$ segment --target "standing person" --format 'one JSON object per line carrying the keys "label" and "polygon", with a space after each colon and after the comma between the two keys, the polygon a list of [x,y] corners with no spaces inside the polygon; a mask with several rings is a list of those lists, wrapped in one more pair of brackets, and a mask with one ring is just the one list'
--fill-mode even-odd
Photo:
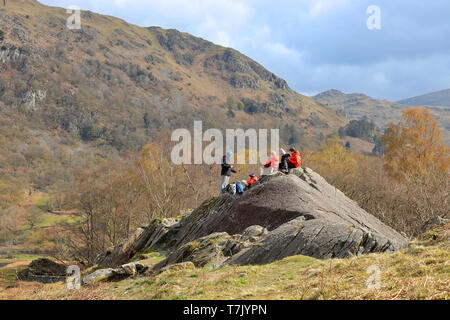
{"label": "standing person", "polygon": [[232,156],[233,158],[233,153],[230,149],[230,151],[228,151],[226,155],[223,156],[221,171],[221,178],[220,193],[218,194],[223,194],[223,190],[226,188],[229,183],[231,173],[238,173],[239,171],[238,169],[237,171],[230,165]]}
{"label": "standing person", "polygon": [[275,151],[272,151],[271,153],[271,157],[266,163],[263,169],[262,177],[263,176],[270,175],[274,173],[278,170],[280,161]]}
{"label": "standing person", "polygon": [[291,157],[292,156],[288,153],[286,153],[284,149],[281,149],[280,153],[281,155],[281,160],[279,166],[279,171],[287,174],[289,172],[289,168],[288,164]]}
{"label": "standing person", "polygon": [[295,168],[299,168],[301,165],[301,163],[302,161],[300,152],[293,147],[290,150],[291,156],[288,162],[288,165],[289,169]]}

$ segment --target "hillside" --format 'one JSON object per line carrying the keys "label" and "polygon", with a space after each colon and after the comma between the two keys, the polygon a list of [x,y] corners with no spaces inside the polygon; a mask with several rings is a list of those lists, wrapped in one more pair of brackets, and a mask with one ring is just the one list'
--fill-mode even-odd
{"label": "hillside", "polygon": [[[291,90],[286,82],[251,59],[230,48],[225,48],[176,30],[164,30],[157,27],[141,28],[115,18],[84,11],[81,16],[82,30],[69,30],[66,26],[67,13],[64,9],[45,6],[36,1],[17,0],[0,9],[0,29],[4,34],[0,54],[1,69],[0,88],[0,109],[3,120],[25,129],[22,134],[31,136],[31,130],[57,135],[55,143],[62,146],[67,139],[74,143],[85,142],[95,146],[112,147],[120,151],[137,149],[157,135],[178,128],[192,128],[194,120],[203,120],[204,127],[227,128],[245,127],[264,128],[275,128],[290,124],[296,127],[292,133],[300,143],[313,145],[320,142],[320,136],[333,132],[344,119],[311,98],[303,96]],[[287,140],[293,137],[284,135]]]}
{"label": "hillside", "polygon": [[[280,173],[264,178],[241,196],[228,194],[209,199],[192,212],[174,219],[155,219],[147,226],[139,228],[128,238],[98,256],[97,263],[82,271],[80,289],[69,290],[64,282],[65,266],[51,261],[34,260],[26,269],[23,263],[12,263],[0,268],[0,299],[231,299],[448,299],[449,271],[449,220],[434,217],[422,225],[419,238],[411,241],[364,210],[312,170],[306,168],[293,170],[287,175]],[[41,285],[35,282],[50,277],[57,278],[58,283]],[[379,272],[379,282],[372,276],[375,272]],[[273,191],[278,189],[283,196]],[[53,271],[45,266],[52,266]]]}
{"label": "hillside", "polygon": [[397,103],[410,106],[443,106],[450,107],[450,89],[445,89],[447,90],[443,90],[414,97],[398,101]]}
{"label": "hillside", "polygon": [[[337,90],[329,90],[314,96],[316,100],[331,108],[337,109],[340,114],[345,115],[351,119],[359,120],[365,117],[374,121],[376,125],[382,129],[386,127],[389,122],[398,122],[402,120],[402,111],[409,106],[385,100],[380,100],[374,99],[364,94],[352,93],[354,94],[346,94]],[[427,105],[434,117],[440,121],[440,125],[443,131],[444,142],[450,146],[450,108],[443,106],[431,106]]]}
{"label": "hillside", "polygon": [[[311,98],[294,92],[287,82],[252,59],[231,48],[226,48],[177,30],[137,26],[113,17],[83,10],[80,30],[68,29],[66,9],[46,6],[34,0],[11,0],[0,6],[0,217],[0,299],[334,299],[449,299],[449,235],[448,158],[441,145],[422,152],[412,142],[407,145],[408,161],[395,166],[400,178],[389,167],[396,159],[375,157],[368,155],[373,147],[380,155],[379,131],[371,121],[351,121],[347,118],[373,118],[382,129],[391,121],[399,121],[404,105],[374,99],[361,94],[346,95],[334,89]],[[203,120],[203,128],[281,129],[281,147],[297,146],[303,162],[298,168],[263,176],[261,164],[236,164],[225,192],[219,194],[220,164],[176,165],[171,156],[173,130],[183,128],[193,130],[194,121]],[[65,283],[67,266],[79,266],[81,290],[69,290]],[[440,119],[448,139],[449,107],[431,106],[433,113]],[[381,271],[381,286],[375,290],[368,288],[369,270]],[[259,180],[252,185],[244,182],[254,172]],[[231,192],[237,181],[246,187],[238,193]],[[239,153],[251,155],[249,149]]]}
{"label": "hillside", "polygon": [[[148,143],[165,144],[168,150],[172,130],[180,128],[192,129],[194,120],[202,120],[204,130],[211,128],[280,128],[282,142],[313,148],[347,120],[311,98],[303,96],[291,90],[286,82],[256,62],[238,52],[176,30],[165,30],[157,27],[141,28],[116,18],[85,11],[81,13],[81,30],[71,30],[66,27],[67,9],[45,6],[34,0],[16,0],[0,6],[0,147],[0,252],[40,250],[45,251],[49,246],[46,236],[59,234],[61,227],[78,222],[72,218],[73,202],[69,204],[83,171],[107,163],[123,161],[124,165]],[[31,249],[30,238],[34,241]]]}

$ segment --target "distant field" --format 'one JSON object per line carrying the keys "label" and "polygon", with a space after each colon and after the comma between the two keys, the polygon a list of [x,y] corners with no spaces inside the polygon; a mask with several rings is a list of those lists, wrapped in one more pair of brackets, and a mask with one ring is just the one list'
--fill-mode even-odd
{"label": "distant field", "polygon": [[[70,213],[60,212],[62,213],[53,213],[49,212],[49,196],[41,192],[35,192],[31,195],[27,195],[23,203],[19,209],[17,217],[19,234],[15,241],[15,246],[6,246],[0,247],[0,288],[15,285],[17,281],[16,273],[23,269],[32,261],[46,256],[44,245],[39,244],[39,242],[33,243],[33,237],[42,230],[45,235],[50,235],[62,229],[60,227],[80,223],[82,219]],[[29,215],[34,216],[33,220],[35,224],[31,227],[30,222],[26,219]],[[33,254],[28,252],[35,252],[35,250],[40,253]],[[38,239],[35,241],[42,241]]]}

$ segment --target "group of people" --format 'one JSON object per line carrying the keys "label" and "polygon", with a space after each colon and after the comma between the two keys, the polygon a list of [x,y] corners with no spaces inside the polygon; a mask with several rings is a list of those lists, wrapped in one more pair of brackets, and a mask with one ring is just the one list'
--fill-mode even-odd
{"label": "group of people", "polygon": [[[275,151],[272,151],[271,156],[262,169],[261,178],[265,176],[271,175],[279,171],[286,174],[289,173],[290,169],[301,167],[302,158],[300,153],[296,148],[292,147],[287,154],[284,149],[281,149],[281,160],[277,155]],[[232,173],[238,173],[241,171],[235,169],[231,164],[231,160],[233,156],[233,151],[228,151],[223,157],[222,163],[221,176],[220,194],[223,194],[230,186],[230,178]],[[236,192],[236,184],[237,186],[237,193],[240,193],[247,189],[251,188],[260,179],[253,173],[249,173],[249,181],[245,180],[236,183],[233,192]]]}

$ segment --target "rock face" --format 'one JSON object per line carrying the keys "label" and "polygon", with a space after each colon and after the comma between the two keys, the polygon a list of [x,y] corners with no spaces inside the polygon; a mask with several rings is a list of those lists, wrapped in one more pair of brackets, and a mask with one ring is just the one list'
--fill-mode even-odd
{"label": "rock face", "polygon": [[115,248],[101,256],[97,258],[97,264],[102,266],[115,267],[122,265],[129,261],[134,255],[141,251],[155,247],[158,251],[168,251],[174,247],[174,237],[178,230],[179,223],[175,220],[166,219],[164,220],[155,220],[147,227],[137,229],[131,238],[125,240]]}
{"label": "rock face", "polygon": [[179,221],[154,221],[150,226],[140,229],[132,239],[126,241],[110,254],[101,258],[99,264],[109,267],[127,262],[136,253],[143,250],[164,252],[169,254],[165,260],[154,266],[153,272],[177,263],[191,262],[197,267],[208,265],[214,267],[225,263],[242,265],[272,262],[290,256],[300,254],[322,259],[329,258],[343,258],[348,256],[376,252],[394,251],[407,245],[407,239],[365,211],[341,192],[326,182],[321,176],[309,169],[293,169],[288,175],[280,173],[264,178],[242,196],[225,195],[207,200],[197,209]]}

